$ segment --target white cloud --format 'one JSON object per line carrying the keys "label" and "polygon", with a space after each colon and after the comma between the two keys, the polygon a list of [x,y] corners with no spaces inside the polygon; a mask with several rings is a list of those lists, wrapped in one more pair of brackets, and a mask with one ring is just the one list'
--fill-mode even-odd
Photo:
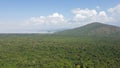
{"label": "white cloud", "polygon": [[97,21],[105,23],[108,23],[112,21],[112,17],[108,16],[108,14],[104,11],[100,11],[97,16],[96,18],[96,22]]}
{"label": "white cloud", "polygon": [[47,24],[45,25],[56,24],[65,23],[66,21],[66,20],[62,14],[56,13],[51,14],[53,15],[44,16],[36,17],[32,17],[29,21],[29,22],[39,24]]}
{"label": "white cloud", "polygon": [[112,22],[120,22],[120,4],[112,8],[108,9],[108,13],[109,12],[111,17],[113,18]]}
{"label": "white cloud", "polygon": [[120,14],[120,4],[116,6],[107,10],[110,12],[112,12],[110,13],[117,15],[115,14]]}
{"label": "white cloud", "polygon": [[96,10],[92,10],[86,9],[83,10],[79,8],[78,8],[74,10],[73,9],[73,13],[74,13],[76,18],[84,18],[82,19],[89,17],[95,16],[97,14]]}
{"label": "white cloud", "polygon": [[75,16],[74,15],[73,20],[79,23],[82,23],[83,25],[89,23],[94,22],[98,22],[107,23],[112,21],[112,17],[111,16],[107,16],[109,15],[104,11],[98,11],[94,9],[87,9],[89,8],[83,9],[82,9],[79,8],[75,9],[72,11]]}
{"label": "white cloud", "polygon": [[75,9],[72,11],[75,16],[74,16],[73,20],[80,22],[84,22],[92,20],[94,16],[95,17],[97,15],[97,11],[95,10],[90,10],[86,8],[87,9],[82,9],[79,8]]}
{"label": "white cloud", "polygon": [[38,29],[43,31],[46,30],[48,31],[55,30],[55,31],[58,30],[70,28],[71,25],[69,24],[67,19],[61,14],[57,13],[53,13],[53,14],[46,16],[32,17],[28,20],[27,19],[27,23],[23,26],[30,27],[32,27],[33,25],[34,29]]}

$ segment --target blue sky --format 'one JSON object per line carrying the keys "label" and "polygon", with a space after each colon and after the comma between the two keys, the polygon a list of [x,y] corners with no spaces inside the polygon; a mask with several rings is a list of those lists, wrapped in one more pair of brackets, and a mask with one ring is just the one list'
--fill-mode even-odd
{"label": "blue sky", "polygon": [[[30,32],[30,33],[34,32],[38,32],[50,30],[58,30],[62,29],[73,28],[81,26],[89,23],[92,22],[96,21],[105,23],[112,24],[120,26],[119,21],[120,23],[120,20],[115,18],[117,18],[120,17],[119,15],[120,13],[120,0],[0,0],[0,33],[13,33]],[[100,18],[102,17],[103,19]],[[102,21],[103,20],[105,21]]]}

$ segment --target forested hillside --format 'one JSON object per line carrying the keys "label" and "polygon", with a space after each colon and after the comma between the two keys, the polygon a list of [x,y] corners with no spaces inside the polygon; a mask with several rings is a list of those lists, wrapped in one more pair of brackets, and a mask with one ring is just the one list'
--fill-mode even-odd
{"label": "forested hillside", "polygon": [[78,36],[96,36],[99,37],[97,36],[108,37],[115,37],[120,36],[120,27],[117,27],[112,25],[104,24],[98,22],[95,22],[88,24],[84,26],[72,29],[59,32],[56,32],[57,35],[65,35]]}

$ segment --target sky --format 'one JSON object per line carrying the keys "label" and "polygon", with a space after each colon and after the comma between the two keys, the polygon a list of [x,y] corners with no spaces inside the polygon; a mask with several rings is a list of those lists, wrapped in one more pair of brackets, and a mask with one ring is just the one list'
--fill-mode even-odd
{"label": "sky", "polygon": [[79,27],[88,24],[92,22],[99,22],[103,23],[108,24],[119,26],[120,26],[120,0],[0,0],[0,33],[44,33],[58,30],[69,29]]}

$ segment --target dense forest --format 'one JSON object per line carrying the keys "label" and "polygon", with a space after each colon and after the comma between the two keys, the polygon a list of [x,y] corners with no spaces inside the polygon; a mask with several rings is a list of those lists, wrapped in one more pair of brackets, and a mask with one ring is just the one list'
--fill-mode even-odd
{"label": "dense forest", "polygon": [[0,35],[0,68],[119,68],[120,66],[120,39],[118,36],[117,38],[111,37],[87,37],[65,36],[47,35],[32,34],[28,35],[22,34],[21,35],[17,34],[12,35],[2,34],[4,35]]}

